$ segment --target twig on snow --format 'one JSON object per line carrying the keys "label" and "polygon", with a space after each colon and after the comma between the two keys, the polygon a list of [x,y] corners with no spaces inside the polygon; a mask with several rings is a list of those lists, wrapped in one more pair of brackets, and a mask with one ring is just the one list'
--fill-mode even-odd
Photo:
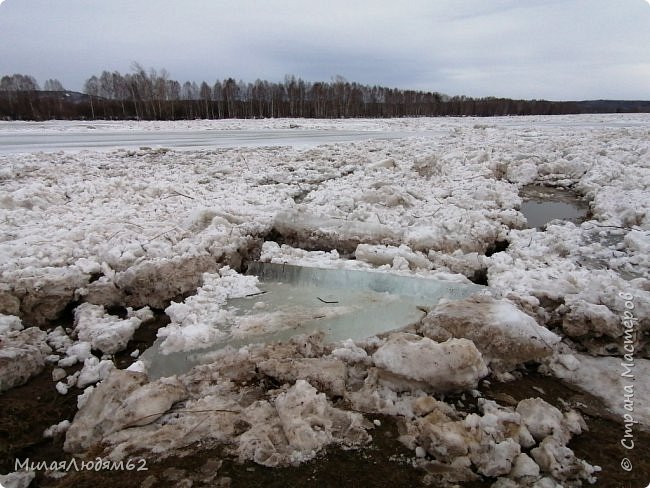
{"label": "twig on snow", "polygon": [[337,304],[340,302],[336,301],[328,301],[323,299],[319,297],[316,297],[317,299],[323,303],[328,304]]}
{"label": "twig on snow", "polygon": [[248,297],[252,297],[262,295],[267,293],[269,292],[265,290],[263,291],[262,291],[245,295],[246,299]]}

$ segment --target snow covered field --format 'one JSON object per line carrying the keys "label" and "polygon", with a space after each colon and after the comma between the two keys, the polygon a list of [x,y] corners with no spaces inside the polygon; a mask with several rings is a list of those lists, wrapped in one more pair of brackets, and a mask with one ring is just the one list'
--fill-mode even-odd
{"label": "snow covered field", "polygon": [[[569,407],[563,412],[535,397],[511,407],[480,398],[476,413],[443,402],[446,391],[475,393],[480,379],[507,380],[522,374],[521,364],[541,364],[541,370],[598,396],[613,414],[636,430],[650,427],[650,114],[473,119],[307,120],[211,121],[184,122],[0,123],[0,139],[35,134],[66,135],[132,133],[160,139],[160,131],[177,135],[161,147],[23,153],[0,149],[0,314],[0,391],[19,385],[48,365],[56,365],[56,387],[62,395],[72,386],[87,387],[66,435],[66,450],[80,455],[104,441],[107,455],[117,459],[141,449],[167,455],[194,442],[225,443],[233,455],[271,467],[310,460],[326,445],[361,446],[372,434],[372,414],[398,415],[404,424],[403,443],[413,450],[416,462],[450,482],[499,477],[498,486],[573,486],[600,474],[588,461],[577,459],[565,444],[585,429],[579,413]],[[240,274],[248,263],[254,260],[329,268],[373,270],[464,283],[486,275],[491,295],[444,303],[424,311],[422,320],[405,331],[355,342],[325,343],[317,334],[280,345],[258,345],[215,352],[214,361],[177,376],[149,381],[144,361],[136,361],[129,372],[118,370],[111,360],[155,309],[167,308],[171,323],[158,332],[171,352],[211,346],[221,337],[215,327],[227,300],[256,292],[256,278]],[[529,229],[521,212],[520,188],[531,183],[573,189],[590,205],[588,220],[580,224],[556,221],[543,229]],[[204,131],[277,131],[296,124],[301,132],[373,133],[369,138],[308,147],[290,138],[282,146],[263,137],[247,147],[173,148],[174,141]],[[74,327],[64,330],[56,322],[73,305]],[[197,428],[193,411],[213,411]],[[128,307],[126,318],[107,313],[113,306]],[[273,378],[283,387],[263,388],[261,378]],[[633,408],[623,400],[633,384]],[[77,363],[84,365],[76,374],[65,371]]]}

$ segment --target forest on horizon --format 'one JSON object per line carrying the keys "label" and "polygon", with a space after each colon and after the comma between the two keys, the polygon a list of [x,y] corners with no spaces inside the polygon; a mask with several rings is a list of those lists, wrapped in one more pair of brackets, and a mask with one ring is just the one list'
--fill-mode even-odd
{"label": "forest on horizon", "polygon": [[593,101],[589,102],[532,100],[517,100],[493,97],[477,98],[458,96],[448,97],[437,92],[409,90],[350,82],[338,75],[329,82],[308,82],[291,75],[285,76],[284,82],[271,82],[259,79],[251,83],[228,78],[212,83],[187,81],[182,84],[170,78],[166,70],[146,70],[135,62],[132,73],[122,74],[117,71],[104,71],[87,79],[82,93],[66,90],[57,79],[47,79],[42,89],[32,76],[20,74],[7,75],[0,77],[0,119],[9,120],[92,119],[123,120],[161,120],[294,117],[301,118],[380,118],[414,116],[474,116],[541,115],[616,112],[650,112],[650,102]]}

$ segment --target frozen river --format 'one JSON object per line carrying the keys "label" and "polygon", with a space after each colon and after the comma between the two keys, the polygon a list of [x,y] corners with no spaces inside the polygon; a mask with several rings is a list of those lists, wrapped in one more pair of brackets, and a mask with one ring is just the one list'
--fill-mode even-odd
{"label": "frozen river", "polygon": [[398,131],[335,130],[327,129],[246,129],[224,130],[191,130],[185,129],[141,131],[111,131],[87,129],[79,132],[67,131],[59,133],[51,133],[35,131],[21,132],[16,131],[0,132],[0,153],[49,152],[63,150],[103,150],[120,148],[131,149],[143,147],[185,149],[183,148],[202,149],[236,147],[289,146],[309,147],[322,144],[361,141],[373,139],[393,139],[406,136],[408,132]]}
{"label": "frozen river", "polygon": [[202,120],[182,121],[64,121],[29,122],[22,121],[0,122],[0,154],[89,150],[106,151],[117,149],[137,149],[142,147],[201,150],[219,148],[286,146],[305,148],[326,144],[398,139],[408,137],[423,137],[439,141],[453,133],[459,125],[472,127],[476,130],[508,131],[521,130],[526,138],[537,137],[539,131],[563,133],[568,130],[594,130],[647,127],[648,121],[644,114],[626,116],[606,115],[582,116],[465,118],[359,119],[282,119],[244,120],[231,119],[215,121]]}

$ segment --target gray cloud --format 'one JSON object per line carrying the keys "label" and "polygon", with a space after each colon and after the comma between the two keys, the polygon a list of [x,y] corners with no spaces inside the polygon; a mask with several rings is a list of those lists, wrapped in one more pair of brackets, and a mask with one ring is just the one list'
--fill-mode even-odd
{"label": "gray cloud", "polygon": [[280,80],[288,73],[310,80],[328,80],[337,73],[353,81],[476,96],[502,96],[557,99],[620,98],[650,99],[650,5],[644,0],[491,0],[450,0],[397,2],[384,0],[310,2],[291,0],[269,2],[208,0],[116,0],[100,2],[95,0],[7,0],[0,5],[0,74],[18,72],[32,74],[41,82],[50,77],[59,78],[68,88],[79,89],[86,78],[104,69],[128,72],[133,60],[147,67],[166,68],[176,80],[212,81],[229,76],[251,81],[257,78]]}

